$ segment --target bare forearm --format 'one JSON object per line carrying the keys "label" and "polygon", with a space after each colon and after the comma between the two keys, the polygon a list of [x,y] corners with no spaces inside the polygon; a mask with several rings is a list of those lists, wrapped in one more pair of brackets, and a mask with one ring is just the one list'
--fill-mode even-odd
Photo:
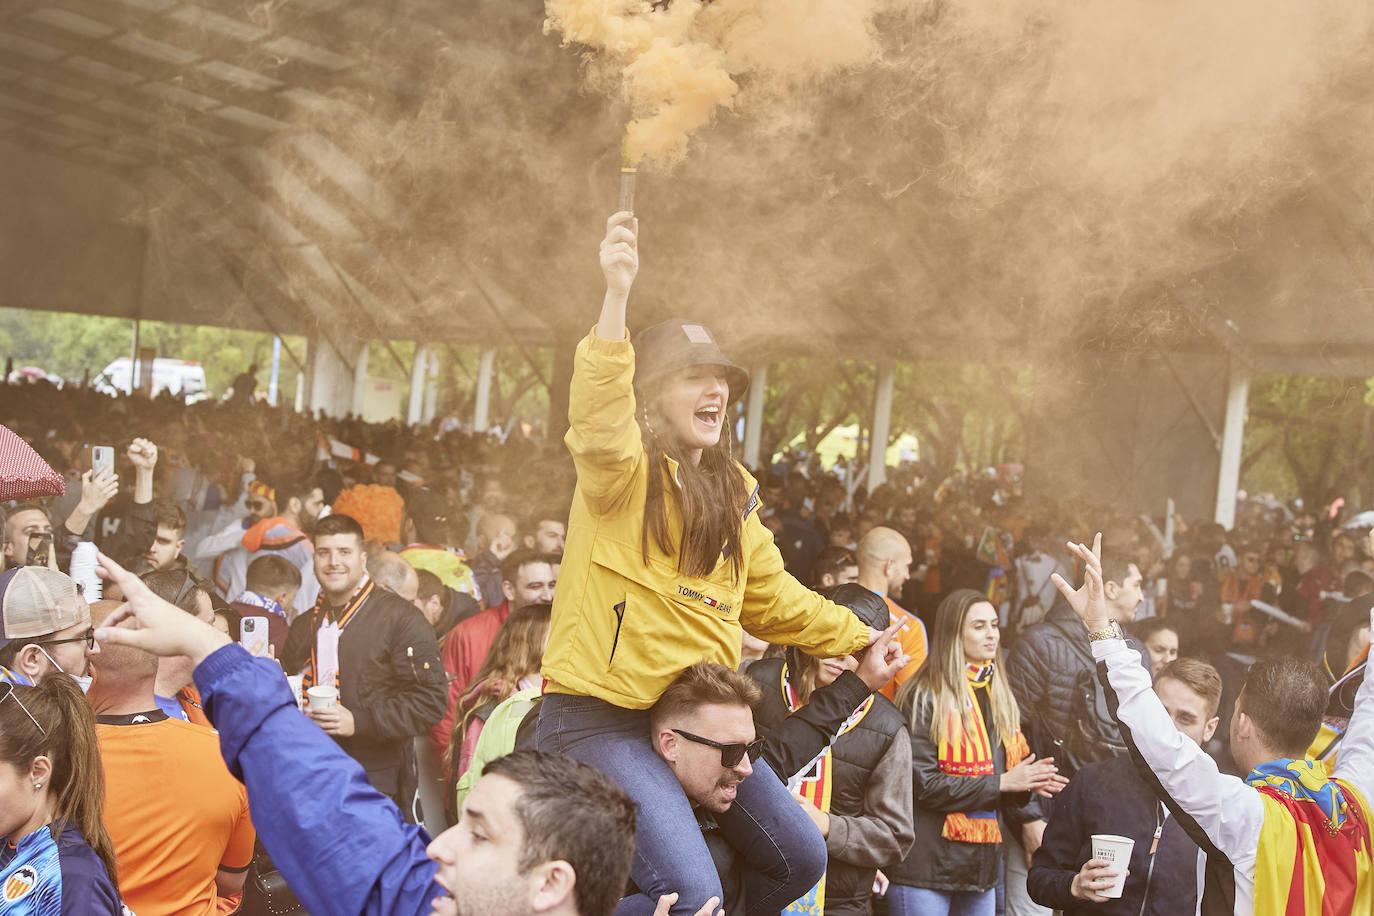
{"label": "bare forearm", "polygon": [[628,294],[607,289],[596,329],[597,336],[603,339],[619,341],[625,339],[626,318]]}
{"label": "bare forearm", "polygon": [[139,468],[136,474],[133,502],[137,504],[145,504],[151,502],[153,497],[153,471]]}

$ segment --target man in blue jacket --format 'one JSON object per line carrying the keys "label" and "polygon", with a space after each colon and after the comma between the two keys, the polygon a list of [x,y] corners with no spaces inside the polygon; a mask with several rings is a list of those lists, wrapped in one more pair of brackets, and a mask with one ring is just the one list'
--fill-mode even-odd
{"label": "man in blue jacket", "polygon": [[[408,914],[439,916],[510,916],[534,912],[558,916],[610,916],[627,882],[634,845],[635,807],[618,787],[595,769],[558,755],[519,751],[488,764],[484,775],[465,802],[462,822],[431,841],[422,828],[404,823],[399,809],[370,784],[361,766],[299,712],[279,667],[271,660],[254,658],[223,634],[153,595],[144,584],[109,559],[102,557],[103,573],[123,588],[127,603],[108,618],[96,636],[104,642],[134,646],[159,655],[187,655],[196,663],[195,676],[208,715],[220,734],[221,751],[231,772],[245,783],[260,840],[306,910],[313,914]],[[665,913],[673,895],[666,896],[657,908]]]}

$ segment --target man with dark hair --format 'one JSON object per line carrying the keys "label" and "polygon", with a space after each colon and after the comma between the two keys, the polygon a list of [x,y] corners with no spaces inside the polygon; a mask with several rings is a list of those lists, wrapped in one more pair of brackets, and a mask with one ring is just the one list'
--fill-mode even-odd
{"label": "man with dark hair", "polygon": [[1140,773],[1206,857],[1197,911],[1272,914],[1354,913],[1374,898],[1374,875],[1371,870],[1374,781],[1374,684],[1366,679],[1356,696],[1353,714],[1331,777],[1305,753],[1319,729],[1327,703],[1327,685],[1317,666],[1285,656],[1262,659],[1251,668],[1237,701],[1230,728],[1232,756],[1249,773],[1244,780],[1222,774],[1209,756],[1177,730],[1134,654],[1122,639],[1119,623],[1111,618],[1100,565],[1101,535],[1090,549],[1081,544],[1070,547],[1085,567],[1085,584],[1076,590],[1056,575],[1056,584],[1085,626],[1123,736],[1141,767]]}
{"label": "man with dark hair", "polygon": [[561,557],[564,551],[568,511],[564,509],[554,509],[546,507],[530,516],[524,529],[523,544],[526,548],[543,553]]}
{"label": "man with dark hair", "polygon": [[417,591],[414,603],[434,630],[440,645],[441,653],[449,632],[462,620],[452,601],[453,594],[440,578],[430,570],[417,570]]}
{"label": "man with dark hair", "polygon": [[446,678],[432,629],[412,604],[376,584],[367,573],[363,530],[357,521],[344,514],[326,516],[314,526],[314,571],[321,589],[314,607],[291,624],[281,660],[287,673],[304,673],[306,690],[313,685],[338,687],[337,704],[310,712],[316,723],[363,766],[375,786],[407,810],[413,775],[406,764],[411,737],[422,735],[443,715],[447,696]]}
{"label": "man with dark hair", "polygon": [[152,543],[143,554],[143,563],[151,571],[168,569],[178,564],[185,541],[187,522],[185,514],[178,503],[174,500],[165,497],[152,500],[152,509],[157,527]]}
{"label": "man with dark hair", "polygon": [[829,588],[848,583],[857,583],[859,578],[857,561],[852,551],[845,547],[831,545],[821,549],[811,567],[811,578],[812,586],[817,589]]}
{"label": "man with dark hair", "polygon": [[529,605],[552,603],[556,582],[555,565],[559,558],[523,548],[510,552],[504,563],[502,589],[505,601],[457,624],[445,638],[442,659],[450,681],[447,711],[431,733],[431,743],[442,753],[448,746],[458,701],[480,668],[500,628],[512,611]]}
{"label": "man with dark hair", "polygon": [[267,619],[269,643],[279,657],[282,652],[288,630],[289,610],[302,581],[301,572],[283,556],[268,554],[254,559],[248,566],[245,589],[234,598],[231,606],[241,617],[261,616]]}
{"label": "man with dark hair", "polygon": [[[1065,755],[1064,743],[1075,726],[1075,700],[1085,688],[1091,693],[1095,671],[1086,631],[1080,619],[1064,601],[1056,599],[1043,621],[1025,630],[1009,654],[1006,664],[1008,679],[1019,708],[1032,751],[1041,757],[1054,757],[1062,773],[1072,777],[1075,765],[1090,760],[1074,761]],[[1135,564],[1110,558],[1104,570],[1106,600],[1115,619],[1130,623],[1143,599],[1141,574]],[[1112,722],[1104,720],[1090,723],[1102,727],[1101,736],[1117,747]],[[1126,640],[1145,657],[1145,670],[1150,670],[1148,653],[1136,637],[1127,635]],[[1102,752],[1091,756],[1092,761],[1112,755],[1102,743]],[[1049,811],[1051,799],[1043,799],[1041,803]]]}
{"label": "man with dark hair", "polygon": [[[1061,911],[1067,916],[1099,914],[1126,916],[1173,916],[1196,911],[1197,847],[1139,774],[1132,758],[1124,755],[1083,767],[1057,797],[1055,807],[1028,875],[1027,888],[1035,902]],[[1217,711],[1222,690],[1221,676],[1211,665],[1197,659],[1180,658],[1162,668],[1153,689],[1179,731],[1199,747],[1209,741],[1218,725]],[[1093,834],[1121,835],[1135,840],[1129,862],[1111,863],[1093,858]],[[1106,898],[1101,892],[1125,869],[1129,871],[1120,898]]]}
{"label": "man with dark hair", "polygon": [[[1078,767],[1122,752],[1123,744],[1097,688],[1094,665],[1085,627],[1067,604],[1056,600],[1043,620],[1023,631],[1007,657],[1006,670],[1009,685],[1015,695],[1031,751],[1040,757],[1053,757],[1061,773],[1071,778]],[[1028,857],[1035,853],[1035,837],[1022,849],[1022,837],[1010,831],[1005,846],[1006,880],[1009,890],[1009,916],[1028,916],[1047,912],[1028,902],[1025,889]],[[1108,566],[1106,591],[1113,613],[1124,622],[1132,621],[1143,598],[1141,573],[1134,563],[1114,559]],[[1133,635],[1125,638],[1142,654],[1144,670],[1150,671],[1150,655]],[[1052,817],[1054,799],[1038,799],[1045,813]]]}

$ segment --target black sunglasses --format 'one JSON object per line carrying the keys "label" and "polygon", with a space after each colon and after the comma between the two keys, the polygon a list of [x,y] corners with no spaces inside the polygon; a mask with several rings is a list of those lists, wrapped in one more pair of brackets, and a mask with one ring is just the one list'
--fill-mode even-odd
{"label": "black sunglasses", "polygon": [[79,636],[61,639],[43,640],[31,640],[29,644],[40,645],[58,645],[79,642],[85,642],[88,649],[93,649],[95,645],[95,631],[93,627],[89,627],[85,633]]}
{"label": "black sunglasses", "polygon": [[751,762],[757,761],[763,750],[765,740],[761,738],[747,744],[741,743],[720,743],[673,727],[673,732],[686,739],[719,750],[721,755],[721,765],[726,768],[736,767],[746,755]]}
{"label": "black sunglasses", "polygon": [[46,731],[22,702],[14,691],[14,685],[9,682],[0,682],[0,703],[9,698],[12,697],[25,714],[40,732],[46,737]]}

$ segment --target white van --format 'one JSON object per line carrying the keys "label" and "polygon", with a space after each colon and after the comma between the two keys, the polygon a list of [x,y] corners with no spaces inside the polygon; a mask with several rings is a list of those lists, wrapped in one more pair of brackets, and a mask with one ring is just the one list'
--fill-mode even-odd
{"label": "white van", "polygon": [[[185,399],[188,404],[208,397],[207,383],[203,366],[197,362],[158,357],[153,364],[153,395],[169,392]],[[132,364],[130,358],[122,357],[110,363],[93,381],[93,388],[108,394],[129,393],[132,389]]]}

